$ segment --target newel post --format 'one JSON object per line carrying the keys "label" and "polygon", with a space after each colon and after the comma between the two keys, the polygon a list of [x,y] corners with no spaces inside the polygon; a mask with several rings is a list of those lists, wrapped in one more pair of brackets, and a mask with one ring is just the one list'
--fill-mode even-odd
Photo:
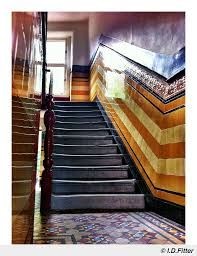
{"label": "newel post", "polygon": [[55,115],[53,109],[54,104],[53,101],[53,96],[51,95],[47,95],[46,98],[46,102],[47,110],[45,113],[44,118],[44,122],[46,129],[45,137],[44,142],[44,161],[43,159],[44,170],[42,174],[41,183],[41,202],[40,207],[41,213],[47,213],[51,208],[51,192],[52,172],[52,166],[53,162],[52,158],[53,146],[53,133],[55,121]]}

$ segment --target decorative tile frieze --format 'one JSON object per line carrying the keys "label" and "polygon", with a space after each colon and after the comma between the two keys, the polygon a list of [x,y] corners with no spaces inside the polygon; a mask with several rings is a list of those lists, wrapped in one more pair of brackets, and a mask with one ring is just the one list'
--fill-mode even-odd
{"label": "decorative tile frieze", "polygon": [[[98,65],[96,70],[105,78],[105,73],[110,70],[119,74],[124,72],[126,75],[126,79],[130,78],[136,81],[142,85],[146,88],[151,92],[155,94],[164,100],[167,100],[185,91],[185,76],[183,76],[170,83],[169,83],[164,79],[160,76],[136,63],[127,60],[123,57],[114,52],[110,49],[105,49],[104,52],[101,45],[101,48],[98,54],[94,65]],[[109,54],[111,61],[105,61],[105,54]]]}

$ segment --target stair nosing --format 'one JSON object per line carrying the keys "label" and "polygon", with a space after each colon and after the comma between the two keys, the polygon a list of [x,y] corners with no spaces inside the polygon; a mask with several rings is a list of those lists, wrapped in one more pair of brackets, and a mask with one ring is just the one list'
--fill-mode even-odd
{"label": "stair nosing", "polygon": [[52,193],[52,196],[57,197],[76,197],[80,196],[85,197],[92,197],[99,196],[103,197],[108,196],[117,196],[115,197],[122,196],[120,197],[128,196],[132,197],[136,196],[139,197],[137,196],[143,197],[146,195],[142,194],[121,193],[113,194],[115,193],[109,194],[111,193],[105,194],[107,193],[103,194],[92,193],[88,194],[65,194],[67,195],[60,194],[56,194]]}
{"label": "stair nosing", "polygon": [[89,135],[91,136],[87,135],[56,135],[56,134],[53,136],[58,137],[65,137],[78,138],[76,139],[81,138],[93,138],[91,139],[99,138],[97,139],[103,138],[101,139],[109,138],[113,138],[113,136],[111,135],[99,135],[101,136],[97,135]]}
{"label": "stair nosing", "polygon": [[64,122],[60,121],[56,121],[56,123],[60,123],[73,124],[94,124],[105,123],[105,124],[108,122],[104,121],[100,121],[86,122],[88,121],[84,122],[65,122],[67,121]]}
{"label": "stair nosing", "polygon": [[99,145],[101,144],[97,145],[83,145],[85,144],[80,145],[80,144],[69,145],[65,144],[67,145],[61,144],[55,144],[54,142],[54,148],[56,145],[56,147],[60,146],[61,147],[108,147],[112,146],[116,147],[119,145],[117,144],[107,144]]}
{"label": "stair nosing", "polygon": [[25,114],[31,115],[35,115],[35,113],[24,113],[13,111],[12,110],[12,114],[18,114],[27,115]]}
{"label": "stair nosing", "polygon": [[96,112],[102,112],[98,109],[99,110],[86,111],[87,110],[83,111],[85,110],[77,111],[73,110],[75,111],[72,110],[68,111],[60,110],[56,110],[56,109],[53,111],[57,112],[70,113],[81,113],[81,112],[85,113]]}
{"label": "stair nosing", "polygon": [[[27,110],[36,110],[34,111],[38,110],[34,108],[29,108],[21,106],[12,106],[12,108],[17,108]],[[19,113],[21,113],[20,111]]]}
{"label": "stair nosing", "polygon": [[88,154],[74,154],[76,155],[70,154],[64,154],[58,153],[60,154],[56,153],[51,154],[54,156],[61,156],[76,157],[82,157],[80,156],[85,157],[108,157],[112,156],[110,157],[115,156],[124,156],[124,154],[103,154],[105,155],[101,154],[94,154],[96,155]]}
{"label": "stair nosing", "polygon": [[69,128],[71,129],[67,128],[69,129],[63,128],[54,128],[54,130],[58,130],[69,131],[97,131],[110,130],[110,128],[103,128],[89,129],[75,129],[71,128],[73,129]]}
{"label": "stair nosing", "polygon": [[66,180],[68,179],[63,180],[53,179],[52,182],[55,183],[71,183],[92,184],[92,183],[96,184],[99,183],[97,184],[102,183],[124,183],[126,182],[131,183],[135,183],[136,180],[135,179],[131,179],[117,180],[118,179],[114,180],[109,180],[111,179],[107,180]]}
{"label": "stair nosing", "polygon": [[[67,116],[59,115],[55,115],[56,117],[67,118],[95,118],[104,117],[102,115],[92,116]],[[18,112],[18,113],[22,114],[19,112]],[[32,113],[31,115],[33,115]]]}
{"label": "stair nosing", "polygon": [[31,180],[13,180],[12,183],[31,183],[33,181]]}
{"label": "stair nosing", "polygon": [[12,134],[19,134],[31,136],[32,135],[36,135],[36,133],[32,134],[23,133],[19,132],[12,132]]}
{"label": "stair nosing", "polygon": [[128,165],[119,165],[113,166],[115,165],[107,166],[102,165],[104,166],[70,166],[72,165],[65,166],[59,165],[61,166],[55,165],[54,164],[52,168],[66,168],[70,169],[68,168],[73,169],[90,169],[88,168],[95,169],[106,169],[115,168],[113,169],[122,168],[120,167],[124,168],[128,168],[130,166]]}

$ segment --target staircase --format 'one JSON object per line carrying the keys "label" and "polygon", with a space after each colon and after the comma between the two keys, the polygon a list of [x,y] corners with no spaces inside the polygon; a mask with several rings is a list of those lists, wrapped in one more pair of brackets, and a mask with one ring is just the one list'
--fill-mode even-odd
{"label": "staircase", "polygon": [[54,162],[52,170],[53,175],[52,182],[51,209],[59,211],[67,210],[110,209],[144,209],[145,205],[144,200],[144,194],[135,193],[136,189],[136,180],[130,177],[129,167],[125,162],[124,155],[120,153],[118,145],[115,141],[107,124],[96,102],[70,102],[56,101],[54,108],[56,119],[54,131],[54,139],[53,158]]}
{"label": "staircase", "polygon": [[34,192],[35,188],[36,168],[37,147],[38,137],[38,123],[36,118],[38,113],[38,109],[39,107],[38,102],[34,99],[28,98],[24,98],[13,96],[12,99],[12,209],[15,214],[32,209],[33,209],[34,205]]}

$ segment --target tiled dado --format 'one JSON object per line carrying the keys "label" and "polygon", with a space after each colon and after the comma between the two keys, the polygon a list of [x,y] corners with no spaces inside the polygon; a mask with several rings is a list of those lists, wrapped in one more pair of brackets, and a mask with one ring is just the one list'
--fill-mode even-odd
{"label": "tiled dado", "polygon": [[[96,96],[105,109],[108,115],[117,129],[118,133],[125,143],[127,149],[152,192],[157,197],[183,206],[185,202],[184,196],[185,190],[185,169],[184,165],[185,147],[185,118],[184,95],[167,103],[162,101],[144,87],[125,75],[123,90],[124,94],[122,98],[109,96],[107,92],[110,86],[109,78],[106,75],[107,71],[115,74],[115,77],[122,74],[121,70],[113,70],[109,64],[104,64],[103,57],[99,54],[91,69],[90,82],[90,100],[95,100]],[[118,78],[115,85],[119,86]]]}
{"label": "tiled dado", "polygon": [[77,66],[77,69],[74,65],[73,67],[72,79],[71,96],[71,101],[89,101],[90,88],[89,85],[89,66],[88,68],[84,68],[84,66]]}
{"label": "tiled dado", "polygon": [[27,97],[34,94],[35,88],[35,84],[39,82],[41,86],[41,80],[38,79],[40,74],[38,74],[39,71],[37,63],[41,63],[41,53],[39,45],[41,44],[40,35],[40,14],[36,12],[29,13],[21,12],[13,12],[12,15],[12,95],[18,96]]}

